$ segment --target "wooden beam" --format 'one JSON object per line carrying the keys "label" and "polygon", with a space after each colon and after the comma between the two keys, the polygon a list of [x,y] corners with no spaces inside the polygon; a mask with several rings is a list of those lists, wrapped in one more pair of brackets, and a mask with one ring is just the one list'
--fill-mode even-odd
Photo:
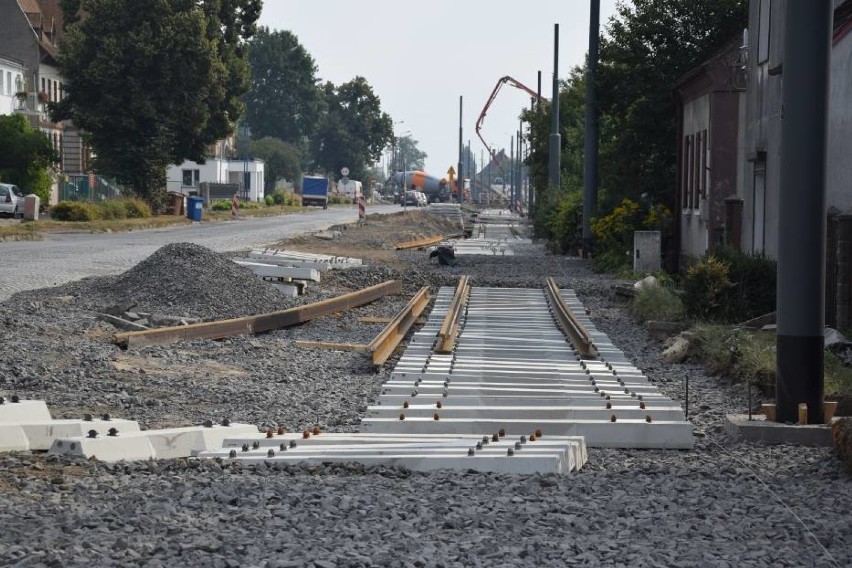
{"label": "wooden beam", "polygon": [[469,276],[462,276],[459,280],[454,296],[438,333],[438,339],[434,350],[438,353],[451,353],[454,347],[455,342],[459,329],[459,322],[464,305],[470,293]]}
{"label": "wooden beam", "polygon": [[297,325],[327,315],[346,310],[372,302],[387,295],[399,293],[402,287],[400,281],[392,280],[357,291],[345,294],[338,297],[280,311],[239,318],[181,326],[177,326],[117,334],[113,342],[125,348],[156,344],[166,344],[178,341],[204,338],[209,339],[220,339],[235,335],[252,334]]}
{"label": "wooden beam", "polygon": [[402,250],[420,248],[440,243],[447,239],[446,237],[439,235],[421,239],[396,243],[395,246],[396,250]]}
{"label": "wooden beam", "polygon": [[420,315],[428,305],[430,301],[429,286],[420,289],[397,315],[376,337],[369,345],[372,355],[373,365],[383,365],[391,355]]}
{"label": "wooden beam", "polygon": [[597,355],[597,351],[593,344],[590,334],[574,315],[564,302],[559,292],[559,289],[555,281],[552,277],[548,277],[546,281],[546,291],[555,315],[557,322],[582,357],[593,357]]}
{"label": "wooden beam", "polygon": [[317,341],[300,340],[295,342],[296,347],[342,351],[353,352],[370,353],[369,345],[364,344],[344,343]]}

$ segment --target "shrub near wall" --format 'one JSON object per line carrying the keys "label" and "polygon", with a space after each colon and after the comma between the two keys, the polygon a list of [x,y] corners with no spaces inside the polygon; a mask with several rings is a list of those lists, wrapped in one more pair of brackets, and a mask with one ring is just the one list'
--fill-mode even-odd
{"label": "shrub near wall", "polygon": [[86,202],[59,202],[50,209],[51,218],[61,221],[81,222],[97,220],[101,218],[100,212],[94,204]]}
{"label": "shrub near wall", "polygon": [[51,208],[51,218],[59,221],[82,222],[101,220],[113,220],[143,218],[148,218],[152,216],[151,210],[147,203],[138,199],[122,199],[120,200],[107,200],[96,203],[72,201],[61,202]]}

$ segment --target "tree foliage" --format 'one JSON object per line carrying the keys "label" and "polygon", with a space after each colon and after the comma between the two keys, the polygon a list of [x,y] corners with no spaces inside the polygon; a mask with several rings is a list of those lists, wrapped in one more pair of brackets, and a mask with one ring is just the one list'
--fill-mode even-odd
{"label": "tree foliage", "polygon": [[79,20],[68,19],[58,64],[65,80],[66,97],[50,109],[54,121],[70,119],[78,126],[89,133],[98,171],[129,185],[155,207],[162,205],[165,195],[165,172],[168,165],[189,159],[203,163],[209,145],[231,133],[235,122],[244,108],[240,97],[250,85],[245,41],[253,35],[262,0],[116,0],[66,0],[63,4],[66,13],[84,12],[87,16]]}
{"label": "tree foliage", "polygon": [[403,167],[403,163],[406,170],[425,170],[425,160],[428,156],[426,152],[422,151],[419,147],[419,142],[411,136],[405,136],[394,139],[396,163],[392,164],[390,170],[397,171]]}
{"label": "tree foliage", "polygon": [[[601,45],[597,91],[600,110],[599,216],[607,215],[625,197],[640,203],[647,209],[659,203],[672,206],[676,180],[676,137],[677,111],[672,90],[678,79],[705,60],[747,24],[747,0],[634,0],[619,3],[617,14],[607,23]],[[585,107],[585,67],[573,68],[560,87],[561,189],[548,190],[548,163],[551,104],[543,103],[540,108],[523,111],[522,119],[531,125],[529,139],[532,151],[527,161],[538,195],[534,221],[537,233],[550,239],[557,250],[567,251],[577,246],[578,224],[582,222],[580,193],[583,186]]]}
{"label": "tree foliage", "polygon": [[246,104],[246,118],[256,138],[271,136],[301,147],[305,138],[310,138],[315,132],[322,101],[316,78],[317,67],[312,57],[299,42],[296,36],[289,31],[272,31],[262,26],[249,45],[249,60],[252,71],[251,87],[244,97]]}
{"label": "tree foliage", "polygon": [[251,141],[250,146],[251,155],[264,161],[265,167],[265,178],[266,194],[275,191],[276,182],[280,179],[295,181],[301,176],[300,157],[298,149],[293,145],[273,137],[266,137]]}
{"label": "tree foliage", "polygon": [[48,204],[52,179],[48,171],[57,158],[50,141],[45,134],[29,126],[24,116],[17,114],[6,116],[0,116],[0,181],[17,185],[26,194],[32,193],[38,195],[43,203]]}
{"label": "tree foliage", "polygon": [[382,111],[380,101],[365,78],[359,76],[339,87],[328,81],[323,87],[324,108],[318,131],[312,142],[312,154],[316,164],[327,172],[336,175],[342,167],[349,167],[351,179],[363,180],[367,166],[378,160],[383,149],[391,140],[393,135],[391,117]]}

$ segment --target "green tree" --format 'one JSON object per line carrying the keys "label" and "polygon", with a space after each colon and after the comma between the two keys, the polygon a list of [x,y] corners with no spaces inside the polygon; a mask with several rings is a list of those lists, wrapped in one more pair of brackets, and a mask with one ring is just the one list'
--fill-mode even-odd
{"label": "green tree", "polygon": [[267,194],[275,190],[276,182],[281,178],[297,182],[301,175],[300,156],[298,149],[293,145],[273,137],[265,137],[258,140],[253,140],[250,144],[250,154],[254,157],[264,160],[265,166],[265,188]]}
{"label": "green tree", "polygon": [[312,57],[299,42],[296,36],[289,31],[272,31],[262,26],[249,45],[249,60],[252,72],[251,87],[244,97],[246,104],[246,117],[255,139],[271,136],[301,147],[304,140],[314,134],[322,103],[321,95],[316,78],[317,67]]}
{"label": "green tree", "polygon": [[0,116],[0,181],[17,185],[26,194],[32,193],[39,196],[42,203],[47,204],[49,199],[52,180],[49,170],[57,157],[47,136],[41,132],[29,126],[24,116],[17,114],[6,116]]}
{"label": "green tree", "polygon": [[66,98],[50,107],[53,120],[70,120],[89,133],[98,171],[129,185],[156,209],[165,203],[166,166],[189,159],[203,163],[210,144],[230,134],[244,106],[239,97],[250,87],[245,41],[253,35],[262,0],[116,0],[67,0],[62,5],[70,15],[82,10],[87,16],[78,20],[68,19],[58,64],[65,79]]}
{"label": "green tree", "polygon": [[609,21],[601,46],[601,59],[598,91],[601,111],[617,134],[612,140],[601,139],[601,187],[610,206],[625,196],[636,199],[643,194],[672,206],[676,180],[676,104],[671,90],[679,78],[708,58],[733,36],[739,35],[747,24],[747,0],[742,0],[636,0],[619,4],[617,15]]}
{"label": "green tree", "polygon": [[402,159],[404,159],[404,163],[406,170],[425,170],[425,160],[428,156],[426,152],[422,151],[419,147],[419,142],[409,135],[395,139],[396,149],[395,147],[396,163],[392,167],[393,170],[398,170],[402,165]]}
{"label": "green tree", "polygon": [[383,149],[393,138],[391,117],[381,110],[380,100],[366,80],[360,76],[337,87],[328,81],[323,87],[325,106],[318,131],[312,142],[312,154],[316,165],[332,175],[337,175],[342,167],[349,167],[351,179],[363,180],[367,166],[379,159]]}

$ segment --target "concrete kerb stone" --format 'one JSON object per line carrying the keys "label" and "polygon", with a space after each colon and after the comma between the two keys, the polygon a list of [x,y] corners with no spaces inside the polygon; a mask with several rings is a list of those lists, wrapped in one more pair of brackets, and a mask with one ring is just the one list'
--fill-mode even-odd
{"label": "concrete kerb stone", "polygon": [[767,421],[764,415],[753,415],[750,422],[747,415],[726,415],[724,429],[728,437],[735,441],[744,441],[756,443],[804,446],[830,447],[834,444],[831,425],[803,425],[787,424]]}

